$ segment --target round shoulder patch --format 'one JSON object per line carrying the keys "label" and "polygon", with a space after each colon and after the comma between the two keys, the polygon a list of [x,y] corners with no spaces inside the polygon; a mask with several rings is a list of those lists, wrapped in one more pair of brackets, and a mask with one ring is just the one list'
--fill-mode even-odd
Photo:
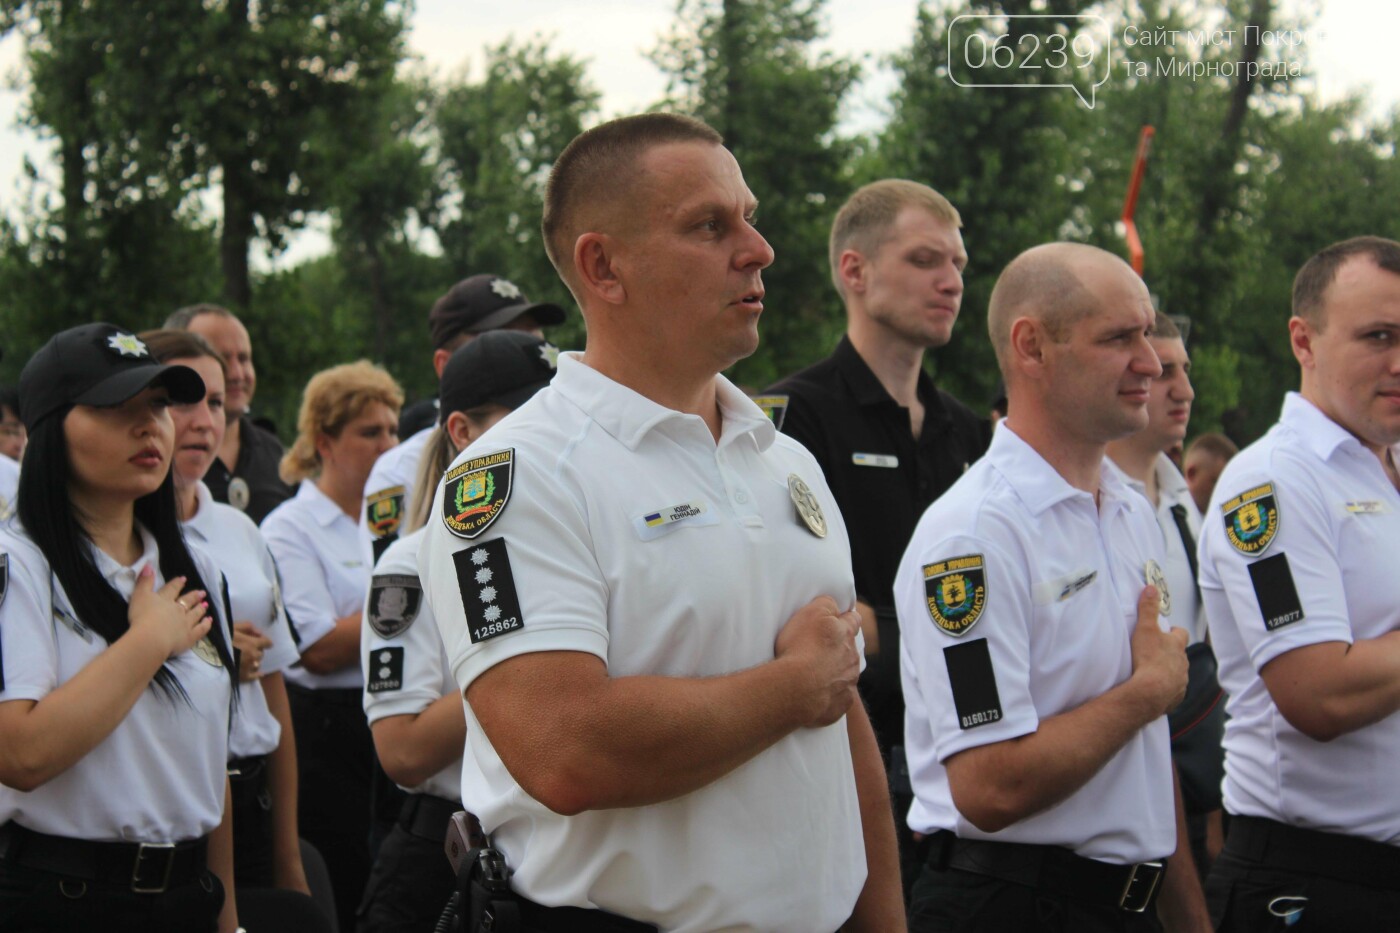
{"label": "round shoulder patch", "polygon": [[471,459],[449,470],[443,481],[442,515],[443,523],[452,534],[468,539],[475,538],[485,531],[502,513],[508,501],[512,485],[514,448]]}
{"label": "round shoulder patch", "polygon": [[396,535],[400,529],[404,508],[405,486],[399,485],[372,493],[366,497],[366,523],[374,538],[380,538]]}
{"label": "round shoulder patch", "polygon": [[1256,556],[1264,552],[1277,535],[1280,521],[1280,513],[1273,483],[1265,483],[1246,491],[1226,501],[1221,505],[1227,539],[1236,550],[1248,556]]}
{"label": "round shoulder patch", "polygon": [[411,574],[380,574],[372,577],[371,589],[366,606],[367,619],[373,631],[383,639],[394,638],[408,629],[417,617],[422,601],[422,590],[419,576]]}
{"label": "round shoulder patch", "polygon": [[978,554],[957,557],[923,566],[927,607],[931,619],[936,626],[947,634],[960,637],[977,622],[984,609],[987,595],[984,557]]}

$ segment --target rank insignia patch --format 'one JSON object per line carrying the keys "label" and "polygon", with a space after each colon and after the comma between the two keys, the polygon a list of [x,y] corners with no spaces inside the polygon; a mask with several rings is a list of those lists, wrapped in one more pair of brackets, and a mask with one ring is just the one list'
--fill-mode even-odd
{"label": "rank insignia patch", "polygon": [[923,566],[927,606],[930,618],[943,631],[954,636],[962,636],[977,622],[985,606],[986,594],[985,565],[981,554],[964,556]]}
{"label": "rank insignia patch", "polygon": [[374,538],[382,538],[397,535],[401,525],[404,506],[405,486],[394,486],[372,494],[366,498],[366,522]]}
{"label": "rank insignia patch", "polygon": [[512,484],[514,448],[472,459],[450,470],[444,478],[443,521],[449,531],[461,538],[473,539],[485,531],[503,511],[509,499]]}
{"label": "rank insignia patch", "polygon": [[467,547],[452,554],[461,598],[472,644],[524,628],[524,624],[510,564],[505,539],[498,538],[473,547]]}
{"label": "rank insignia patch", "polygon": [[1224,518],[1227,539],[1234,548],[1245,555],[1254,556],[1263,552],[1276,537],[1279,525],[1280,517],[1274,488],[1271,483],[1265,483],[1227,501],[1221,505]]}
{"label": "rank insignia patch", "polygon": [[1159,564],[1155,560],[1149,559],[1144,564],[1144,579],[1146,583],[1155,587],[1159,594],[1159,604],[1158,611],[1161,616],[1169,616],[1171,612],[1171,598],[1167,580]]}
{"label": "rank insignia patch", "polygon": [[378,574],[373,576],[369,598],[367,602],[367,619],[374,632],[384,639],[394,638],[408,629],[415,620],[422,602],[422,591],[419,576],[411,574]]}
{"label": "rank insignia patch", "polygon": [[770,396],[751,396],[750,398],[774,424],[776,429],[781,430],[789,402],[789,395],[772,395]]}
{"label": "rank insignia patch", "polygon": [[401,647],[386,647],[377,649],[370,655],[369,672],[370,678],[365,690],[371,694],[402,689],[405,648]]}
{"label": "rank insignia patch", "polygon": [[969,642],[956,644],[944,649],[945,663],[953,696],[960,729],[965,730],[999,722],[1003,716],[987,639],[977,639]]}

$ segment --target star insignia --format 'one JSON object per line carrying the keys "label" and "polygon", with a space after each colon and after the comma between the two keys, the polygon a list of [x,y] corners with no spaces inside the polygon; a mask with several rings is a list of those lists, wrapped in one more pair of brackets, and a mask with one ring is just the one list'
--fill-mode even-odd
{"label": "star insignia", "polygon": [[489,583],[493,577],[493,571],[488,567],[482,567],[475,575],[476,582],[483,585]]}
{"label": "star insignia", "polygon": [[145,344],[135,336],[130,334],[114,334],[108,338],[107,344],[110,349],[124,356],[139,358],[149,355]]}
{"label": "star insignia", "polygon": [[473,564],[480,566],[486,563],[489,557],[484,548],[477,548],[471,555],[471,560]]}
{"label": "star insignia", "polygon": [[558,361],[560,350],[551,344],[545,342],[540,348],[540,355],[542,360],[547,363],[551,369],[557,369]]}
{"label": "star insignia", "polygon": [[495,605],[490,605],[483,611],[483,617],[488,623],[497,621],[501,615],[501,611],[499,607]]}
{"label": "star insignia", "polygon": [[491,290],[499,296],[508,299],[520,299],[522,296],[520,289],[513,283],[505,279],[497,278],[491,284]]}
{"label": "star insignia", "polygon": [[493,603],[497,595],[495,588],[490,586],[486,586],[480,592],[479,597],[483,603]]}

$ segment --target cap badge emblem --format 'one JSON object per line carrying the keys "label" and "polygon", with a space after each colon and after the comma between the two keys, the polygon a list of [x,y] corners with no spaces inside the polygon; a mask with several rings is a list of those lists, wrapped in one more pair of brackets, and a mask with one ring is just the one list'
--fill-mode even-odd
{"label": "cap badge emblem", "polygon": [[124,357],[145,357],[149,355],[145,344],[133,334],[120,333],[112,335],[108,339],[107,344],[110,349]]}
{"label": "cap badge emblem", "polygon": [[552,369],[557,369],[560,350],[552,344],[546,343],[541,346],[539,351],[541,359]]}
{"label": "cap badge emblem", "polygon": [[520,299],[522,294],[520,290],[516,285],[509,281],[501,278],[497,278],[492,281],[490,288],[493,292],[502,298],[511,299]]}

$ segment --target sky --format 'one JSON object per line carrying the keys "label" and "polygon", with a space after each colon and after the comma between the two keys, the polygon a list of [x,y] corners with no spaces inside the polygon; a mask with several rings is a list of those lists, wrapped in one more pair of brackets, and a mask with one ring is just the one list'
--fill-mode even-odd
{"label": "sky", "polygon": [[[638,111],[657,101],[665,92],[664,76],[644,57],[674,20],[674,0],[436,0],[417,0],[408,43],[420,66],[440,75],[479,75],[485,49],[509,38],[549,37],[555,50],[568,51],[585,61],[589,77],[602,92],[603,117]],[[1392,66],[1394,42],[1400,35],[1400,4],[1389,0],[1282,0],[1288,9],[1313,19],[1313,27],[1293,49],[1306,49],[1307,66],[1294,50],[1287,54],[1299,60],[1302,80],[1326,101],[1360,89],[1368,92],[1373,114],[1379,117],[1400,104],[1400,70]],[[868,76],[846,105],[844,128],[867,131],[880,123],[894,80],[887,66],[889,56],[909,44],[915,22],[918,0],[828,0],[825,9],[827,35],[820,47],[862,61]],[[14,214],[26,196],[20,170],[26,156],[52,176],[52,143],[17,125],[24,98],[21,41],[13,36],[0,41],[0,71],[5,87],[0,90],[0,212]],[[1130,34],[1109,37],[1108,81],[1113,81],[1133,55],[1127,43],[1156,24],[1143,22]],[[313,231],[299,238],[277,264],[294,262],[327,249],[324,233]],[[1028,93],[1071,93],[1067,91],[1028,91]]]}

